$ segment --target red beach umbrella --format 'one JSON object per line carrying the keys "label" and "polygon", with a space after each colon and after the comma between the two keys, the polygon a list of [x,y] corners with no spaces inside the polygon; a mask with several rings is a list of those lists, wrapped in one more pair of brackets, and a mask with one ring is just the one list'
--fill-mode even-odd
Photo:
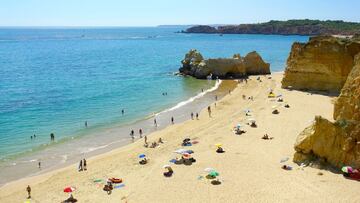
{"label": "red beach umbrella", "polygon": [[64,188],[64,190],[65,193],[70,193],[75,191],[77,189],[74,187],[68,187]]}

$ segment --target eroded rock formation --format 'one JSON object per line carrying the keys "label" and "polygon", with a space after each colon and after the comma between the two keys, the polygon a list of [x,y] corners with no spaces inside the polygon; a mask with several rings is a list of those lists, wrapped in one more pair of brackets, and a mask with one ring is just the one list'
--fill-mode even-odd
{"label": "eroded rock formation", "polygon": [[240,54],[234,54],[233,58],[204,59],[202,55],[198,51],[193,49],[188,52],[185,56],[184,60],[182,60],[182,66],[179,70],[181,74],[193,76],[199,79],[204,79],[211,75],[213,79],[214,78],[228,78],[232,77],[235,78],[242,77],[247,75],[270,74],[270,64],[264,62],[260,55],[256,51],[248,53],[245,57],[241,57]]}
{"label": "eroded rock formation", "polygon": [[294,43],[287,61],[287,65],[282,83],[282,87],[285,88],[291,87],[292,89],[307,90],[314,90],[340,92],[354,64],[354,56],[360,52],[360,40],[356,38],[350,39],[342,39],[328,36],[311,37],[308,43]]}
{"label": "eroded rock formation", "polygon": [[316,118],[314,123],[303,131],[298,137],[295,146],[296,152],[294,156],[294,161],[299,163],[314,158],[322,158],[334,166],[341,167],[345,165],[349,165],[360,169],[360,53],[355,58],[354,63],[355,65],[348,77],[335,104],[334,115],[335,122],[333,123],[319,116]]}

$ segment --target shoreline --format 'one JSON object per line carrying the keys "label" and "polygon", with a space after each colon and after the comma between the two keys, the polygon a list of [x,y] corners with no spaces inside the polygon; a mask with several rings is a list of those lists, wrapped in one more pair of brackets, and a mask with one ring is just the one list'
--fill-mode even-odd
{"label": "shoreline", "polygon": [[[261,76],[262,82],[257,81],[257,76],[251,76],[247,83],[241,83],[230,93],[218,101],[216,107],[212,104],[212,117],[208,116],[206,109],[201,111],[199,120],[190,120],[172,125],[151,134],[148,138],[149,143],[157,140],[161,137],[165,142],[158,147],[154,148],[145,148],[142,140],[138,140],[134,143],[88,159],[88,171],[78,172],[75,168],[76,164],[41,175],[20,180],[8,184],[0,189],[0,200],[7,202],[23,202],[26,197],[25,186],[30,185],[32,189],[32,202],[60,202],[69,196],[62,191],[64,187],[72,186],[78,188],[72,195],[81,202],[171,202],[238,202],[242,200],[248,202],[331,202],[335,201],[358,202],[360,198],[358,194],[360,187],[358,182],[345,179],[340,175],[324,169],[318,169],[310,167],[300,167],[292,161],[295,141],[299,133],[313,121],[315,115],[321,115],[325,118],[331,118],[333,110],[332,101],[334,97],[318,94],[311,94],[295,90],[281,89],[282,74],[273,73],[270,78]],[[180,148],[191,149],[196,162],[189,166],[172,164],[168,161],[178,156],[173,151]],[[123,178],[124,187],[114,189],[110,196],[102,190],[103,184],[98,184],[93,181],[99,179],[105,180],[112,177]],[[212,185],[210,180],[206,179],[204,169],[209,167],[216,169],[219,173],[220,185]],[[282,94],[284,99],[282,104],[268,97],[270,87],[277,94]],[[246,124],[250,118],[244,114],[246,109],[250,109],[251,117],[257,120],[258,128],[252,128]],[[167,178],[163,176],[163,164],[170,164],[174,171],[173,177]],[[190,147],[184,147],[180,144],[185,137],[199,142]],[[239,122],[247,133],[240,135],[234,135],[233,129]],[[138,155],[144,153],[150,159],[146,165],[139,165]],[[222,143],[225,153],[220,154],[216,153],[215,143]],[[271,113],[274,105],[279,108],[280,114],[275,115]],[[292,170],[284,170],[280,168],[284,164],[292,166]],[[260,139],[265,133],[274,138],[270,140]],[[255,99],[243,99],[241,95],[251,96]],[[284,103],[288,103],[290,108],[283,107]],[[287,161],[282,162],[286,157]]]}
{"label": "shoreline", "polygon": [[[218,94],[220,100],[226,93],[224,89],[231,88],[232,90],[235,83],[230,79],[224,83],[224,82],[215,83],[214,86],[197,94],[194,96],[178,103],[174,106],[164,109],[157,113],[151,114],[145,117],[129,123],[121,125],[114,125],[106,128],[98,129],[93,132],[88,133],[74,139],[69,138],[65,141],[48,146],[40,151],[35,152],[29,156],[24,156],[11,161],[7,161],[8,165],[2,167],[4,173],[0,176],[3,176],[2,181],[7,174],[14,173],[18,167],[23,171],[25,170],[21,167],[28,168],[32,166],[33,172],[21,178],[10,178],[10,181],[2,182],[0,185],[1,188],[14,181],[46,174],[77,163],[77,160],[84,158],[88,159],[99,155],[104,154],[128,145],[132,143],[129,136],[122,136],[122,139],[104,143],[104,145],[93,147],[91,147],[83,152],[82,155],[62,155],[66,158],[60,162],[57,160],[53,167],[48,165],[40,170],[37,167],[38,159],[32,157],[45,153],[44,150],[52,150],[56,151],[57,149],[74,142],[79,142],[79,140],[86,142],[94,141],[95,137],[103,134],[107,135],[120,134],[129,134],[131,127],[135,130],[136,137],[135,142],[139,140],[137,130],[138,126],[144,130],[144,135],[150,135],[169,126],[171,124],[160,125],[155,128],[151,126],[152,120],[156,117],[159,123],[167,119],[161,117],[168,117],[168,114],[174,113],[175,117],[179,117],[176,122],[180,121],[181,123],[190,119],[190,112],[188,117],[184,117],[185,111],[188,110],[188,106],[195,105],[194,108],[200,111],[208,105],[212,103],[211,99],[213,95]],[[128,132],[124,130],[129,128]],[[32,160],[23,160],[29,158]],[[14,164],[9,165],[11,163],[18,163]],[[42,161],[42,167],[44,164]]]}

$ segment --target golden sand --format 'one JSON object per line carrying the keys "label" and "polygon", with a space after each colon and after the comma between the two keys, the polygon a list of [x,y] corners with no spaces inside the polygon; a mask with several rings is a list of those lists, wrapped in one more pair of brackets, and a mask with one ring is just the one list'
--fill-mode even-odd
{"label": "golden sand", "polygon": [[[262,76],[262,82],[257,81],[255,76],[246,84],[242,83],[231,93],[218,102],[216,108],[212,104],[212,115],[210,119],[205,109],[200,115],[200,120],[190,120],[180,124],[176,124],[147,136],[150,143],[160,137],[166,142],[155,149],[143,148],[143,139],[134,143],[88,160],[88,171],[78,172],[74,165],[39,176],[24,179],[10,183],[0,189],[0,202],[24,202],[27,196],[26,188],[29,183],[32,188],[32,202],[61,202],[69,196],[62,191],[65,186],[74,186],[78,189],[72,194],[81,202],[262,202],[360,202],[360,182],[345,180],[341,174],[337,174],[321,169],[322,175],[317,175],[321,170],[308,167],[302,169],[291,161],[294,153],[294,145],[297,135],[313,121],[315,115],[321,115],[331,120],[332,115],[332,98],[327,96],[311,94],[305,92],[284,90],[280,88],[282,73],[272,74],[272,79],[268,79]],[[173,176],[167,179],[163,175],[163,165],[170,164],[169,160],[177,156],[173,151],[180,148],[195,150],[193,157],[197,160],[192,166],[178,165],[172,165],[174,172]],[[100,186],[92,181],[96,179],[105,179],[112,177],[123,178],[125,186],[114,190],[110,196]],[[209,179],[204,178],[206,167],[215,168],[220,174],[221,185],[212,185]],[[284,103],[280,103],[266,97],[271,87],[276,94],[282,93],[285,102],[289,104],[290,108],[284,108]],[[245,124],[249,117],[244,114],[244,109],[250,109],[258,124],[258,128],[252,128]],[[242,124],[247,132],[241,135],[235,135],[231,129],[238,123]],[[180,147],[182,140],[187,137],[200,142],[190,147]],[[151,159],[147,165],[139,165],[137,156],[143,152]],[[289,171],[282,170],[280,160],[288,157],[289,161],[285,162],[294,169]],[[221,154],[216,153],[215,143],[222,143],[225,153]],[[271,113],[273,105],[277,106],[281,114],[275,115]],[[269,140],[260,139],[264,133],[275,139]],[[247,96],[253,96],[254,100],[242,99],[243,94]]]}

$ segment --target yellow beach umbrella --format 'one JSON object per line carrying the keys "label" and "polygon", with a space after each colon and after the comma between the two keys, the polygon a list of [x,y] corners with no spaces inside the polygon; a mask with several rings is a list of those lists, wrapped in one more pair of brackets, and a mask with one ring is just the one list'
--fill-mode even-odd
{"label": "yellow beach umbrella", "polygon": [[223,145],[220,143],[215,144],[216,147],[221,147]]}

